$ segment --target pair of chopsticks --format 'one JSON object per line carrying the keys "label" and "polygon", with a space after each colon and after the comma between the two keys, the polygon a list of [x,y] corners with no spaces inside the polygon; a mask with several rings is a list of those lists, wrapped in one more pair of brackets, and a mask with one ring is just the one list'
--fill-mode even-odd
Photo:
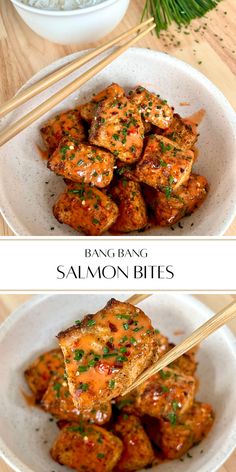
{"label": "pair of chopsticks", "polygon": [[12,125],[5,129],[0,134],[0,146],[7,142],[57,105],[98,73],[139,40],[155,28],[154,18],[150,19],[120,35],[114,39],[90,52],[81,58],[78,58],[68,64],[25,90],[4,104],[0,109],[0,118],[17,107],[38,94],[65,77],[105,51],[121,42],[125,40],[131,35],[136,35],[127,42],[126,42],[104,59],[99,62],[90,69],[81,75],[41,104]]}
{"label": "pair of chopsticks", "polygon": [[[211,318],[197,329],[181,343],[173,348],[150,367],[143,372],[132,385],[121,394],[125,395],[144,382],[149,378],[164,368],[204,340],[211,334],[235,317],[236,317],[236,301],[234,301],[228,305]],[[127,300],[128,303],[137,304],[151,295],[142,295],[136,294]]]}

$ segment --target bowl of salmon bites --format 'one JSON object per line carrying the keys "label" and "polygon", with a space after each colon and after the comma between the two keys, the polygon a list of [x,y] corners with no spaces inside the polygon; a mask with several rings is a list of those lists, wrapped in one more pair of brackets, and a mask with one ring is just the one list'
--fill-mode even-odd
{"label": "bowl of salmon bites", "polygon": [[[236,169],[234,162],[236,151],[236,125],[235,113],[219,90],[203,75],[185,63],[165,54],[145,49],[131,48],[58,106],[1,148],[0,155],[2,162],[0,201],[2,212],[14,232],[21,235],[66,236],[118,236],[215,236],[223,234],[234,218],[236,202]],[[38,73],[29,83],[34,82],[74,59],[82,52],[65,58]],[[33,105],[37,105],[39,100],[44,100],[81,72],[75,72],[72,76],[55,85],[33,100]],[[27,103],[21,107],[21,113],[29,111],[32,104]]]}
{"label": "bowl of salmon bites", "polygon": [[126,295],[91,295],[55,295],[34,297],[21,307],[4,322],[0,329],[0,354],[4,361],[0,366],[1,383],[0,426],[0,455],[16,472],[73,472],[144,472],[147,468],[154,472],[216,472],[235,449],[236,434],[235,394],[232,381],[236,374],[236,360],[235,339],[226,326],[212,335],[196,349],[192,349],[127,394],[123,394],[143,371],[179,343],[213,314],[207,307],[192,297],[184,295],[153,295],[136,305],[129,303]]}

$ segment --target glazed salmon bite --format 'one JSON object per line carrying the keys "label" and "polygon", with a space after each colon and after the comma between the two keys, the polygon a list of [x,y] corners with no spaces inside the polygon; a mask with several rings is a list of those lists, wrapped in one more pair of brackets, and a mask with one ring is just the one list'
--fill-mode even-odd
{"label": "glazed salmon bite", "polygon": [[126,97],[121,97],[117,98],[109,98],[104,100],[99,103],[93,119],[89,133],[89,142],[94,145],[100,146],[105,148],[112,152],[115,156],[124,162],[131,163],[135,162],[140,158],[143,147],[144,129],[143,123],[137,106],[129,101]]}
{"label": "glazed salmon bite", "polygon": [[37,402],[41,400],[48,387],[53,370],[54,371],[64,371],[64,367],[63,356],[61,349],[57,348],[43,354],[36,358],[30,366],[26,369],[24,373],[26,381],[35,398]]}
{"label": "glazed salmon bite", "polygon": [[145,123],[150,123],[156,126],[161,129],[167,129],[171,125],[173,117],[173,113],[172,108],[168,105],[166,100],[162,100],[157,94],[151,93],[143,87],[139,86],[134,90],[130,91],[128,96],[131,101],[137,105],[141,113],[143,119]]}
{"label": "glazed salmon bite", "polygon": [[151,135],[148,139],[147,145],[142,158],[137,165],[135,174],[139,181],[157,189],[163,190],[167,194],[175,191],[189,179],[194,159],[194,153],[190,150],[185,151],[181,149],[172,141],[161,136]]}
{"label": "glazed salmon bite", "polygon": [[77,470],[77,472],[112,472],[120,457],[123,449],[123,445],[121,440],[110,432],[98,426],[82,423],[72,423],[62,429],[51,450],[51,455],[54,460],[60,464],[70,467]]}
{"label": "glazed salmon bite", "polygon": [[99,102],[108,98],[117,98],[125,96],[125,94],[124,89],[117,84],[115,82],[100,92],[96,95],[94,95],[91,101],[82,105],[81,104],[80,111],[81,115],[84,120],[91,124],[92,121],[94,117]]}
{"label": "glazed salmon bite", "polygon": [[54,215],[59,222],[67,224],[76,230],[81,230],[88,235],[99,235],[108,230],[115,221],[118,215],[118,206],[112,201],[110,197],[95,187],[83,184],[70,183],[53,207],[53,211]]}
{"label": "glazed salmon bite", "polygon": [[81,410],[90,408],[100,403],[104,403],[109,401],[122,393],[152,361],[155,344],[154,330],[151,325],[149,318],[139,309],[127,303],[123,303],[112,299],[108,303],[105,308],[94,315],[87,315],[78,326],[73,326],[57,336],[64,356],[69,388],[75,405]]}
{"label": "glazed salmon bite", "polygon": [[47,389],[41,401],[41,407],[47,412],[51,414],[60,420],[73,421],[77,422],[82,420],[101,425],[105,424],[110,420],[112,412],[111,405],[110,403],[106,403],[100,406],[99,408],[86,411],[84,410],[82,414],[75,406],[71,395],[69,391],[64,369],[62,373],[54,373],[51,378]]}
{"label": "glazed salmon bite", "polygon": [[85,129],[82,122],[80,113],[79,109],[69,110],[70,111],[63,112],[57,115],[44,124],[40,131],[45,145],[48,151],[49,156],[55,151],[63,137],[68,136],[75,139],[79,142],[84,142],[86,139],[86,134]]}
{"label": "glazed salmon bite", "polygon": [[98,188],[103,188],[109,185],[113,177],[114,157],[111,153],[97,147],[82,143],[79,143],[74,140],[67,138],[60,140],[60,144],[48,160],[48,168],[57,174],[63,176],[71,181],[88,184],[92,184]]}

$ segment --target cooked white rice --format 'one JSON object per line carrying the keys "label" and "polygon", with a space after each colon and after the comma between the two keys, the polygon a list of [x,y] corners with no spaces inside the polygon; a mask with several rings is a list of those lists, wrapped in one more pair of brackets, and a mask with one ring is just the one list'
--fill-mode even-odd
{"label": "cooked white rice", "polygon": [[71,10],[80,8],[84,8],[98,4],[103,2],[105,0],[21,0],[24,4],[35,7],[40,9],[51,10]]}

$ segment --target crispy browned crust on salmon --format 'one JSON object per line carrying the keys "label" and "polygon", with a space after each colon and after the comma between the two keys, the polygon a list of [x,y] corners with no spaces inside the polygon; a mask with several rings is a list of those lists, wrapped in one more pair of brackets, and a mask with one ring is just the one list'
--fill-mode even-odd
{"label": "crispy browned crust on salmon", "polygon": [[122,179],[114,185],[110,191],[111,196],[117,205],[119,209],[119,215],[115,223],[111,226],[111,231],[120,233],[119,232],[123,233],[140,230],[146,226],[148,222],[147,217],[146,205],[142,195],[141,190],[140,184],[132,181],[127,181],[126,179]]}
{"label": "crispy browned crust on salmon", "polygon": [[143,146],[144,128],[140,114],[135,104],[131,103],[125,96],[123,97],[106,99],[100,102],[96,110],[96,112],[92,122],[89,134],[89,140],[91,144],[103,147],[110,151],[123,162],[130,163],[136,162],[140,158]]}
{"label": "crispy browned crust on salmon", "polygon": [[191,174],[187,183],[177,189],[177,191],[169,193],[155,190],[147,186],[143,189],[143,193],[146,204],[152,208],[156,223],[161,226],[171,226],[178,222],[183,216],[192,214],[194,211],[202,205],[206,198],[209,190],[209,185],[205,177],[195,174]]}
{"label": "crispy browned crust on salmon", "polygon": [[167,367],[151,377],[136,389],[137,393],[136,404],[140,412],[158,418],[166,418],[170,420],[184,414],[193,404],[198,384],[195,378],[191,376],[187,376],[178,370]]}
{"label": "crispy browned crust on salmon", "polygon": [[114,471],[117,472],[140,470],[152,464],[154,457],[154,453],[149,439],[141,423],[140,419],[132,415],[121,414],[116,421],[114,428],[114,433],[119,436],[123,443],[123,451],[120,459]]}
{"label": "crispy browned crust on salmon", "polygon": [[48,387],[51,378],[55,372],[63,370],[64,368],[63,354],[60,348],[57,348],[44,353],[37,357],[27,369],[25,370],[24,375],[27,383],[34,395],[35,399],[37,402],[41,400]]}
{"label": "crispy browned crust on salmon", "polygon": [[184,150],[188,150],[193,149],[198,137],[197,130],[197,126],[188,122],[181,118],[179,114],[174,114],[173,120],[168,128],[163,132],[163,136],[175,142],[176,146],[177,146]]}
{"label": "crispy browned crust on salmon", "polygon": [[191,172],[194,159],[194,154],[191,150],[186,151],[176,147],[175,143],[162,136],[156,135],[151,135],[149,138],[142,158],[137,165],[135,174],[139,181],[157,189],[161,190],[169,194],[170,192],[175,191],[188,180]]}
{"label": "crispy browned crust on salmon", "polygon": [[115,221],[118,215],[118,206],[112,201],[110,197],[95,187],[92,187],[86,184],[79,184],[71,183],[65,190],[53,207],[53,212],[56,219],[61,223],[67,224],[77,231],[82,231],[86,234],[96,236],[101,235],[109,229]]}
{"label": "crispy browned crust on salmon", "polygon": [[86,134],[81,118],[79,108],[60,113],[46,122],[40,130],[44,143],[47,148],[50,155],[55,151],[59,144],[62,138],[67,136],[77,140],[79,142],[84,142],[86,139]]}
{"label": "crispy browned crust on salmon", "polygon": [[167,104],[166,100],[163,100],[157,95],[148,91],[148,90],[141,86],[138,86],[135,90],[131,90],[128,95],[129,99],[138,106],[140,112],[144,121],[152,124],[162,129],[167,129],[171,125],[173,118],[173,111],[171,107]]}
{"label": "crispy browned crust on salmon", "polygon": [[179,458],[189,450],[194,445],[199,444],[207,435],[211,429],[214,422],[214,413],[212,408],[209,404],[198,402],[194,402],[192,408],[180,419],[179,423],[171,424],[170,422],[161,420],[159,425],[160,433],[158,444],[164,454],[165,458],[173,460]]}
{"label": "crispy browned crust on salmon", "polygon": [[123,448],[121,440],[110,432],[99,426],[91,425],[81,422],[80,424],[72,423],[61,430],[58,437],[54,443],[51,451],[51,455],[54,460],[60,464],[74,469],[78,472],[111,472],[117,463],[121,455]]}
{"label": "crispy browned crust on salmon", "polygon": [[80,110],[82,118],[90,124],[91,124],[98,106],[98,103],[105,99],[110,98],[117,98],[122,97],[126,94],[125,93],[122,87],[115,83],[113,83],[106,88],[100,91],[98,94],[94,95],[91,101],[81,105]]}
{"label": "crispy browned crust on salmon", "polygon": [[97,147],[84,143],[78,143],[75,141],[68,138],[64,138],[60,142],[57,148],[48,160],[48,168],[57,174],[63,176],[71,181],[93,185],[99,188],[103,188],[108,186],[113,178],[114,158],[113,154]]}
{"label": "crispy browned crust on salmon", "polygon": [[60,420],[80,422],[82,420],[101,425],[106,424],[110,419],[112,414],[111,403],[103,403],[99,408],[86,411],[84,409],[83,414],[75,407],[69,390],[66,378],[65,373],[61,374],[57,373],[51,378],[47,389],[40,403],[43,409]]}

